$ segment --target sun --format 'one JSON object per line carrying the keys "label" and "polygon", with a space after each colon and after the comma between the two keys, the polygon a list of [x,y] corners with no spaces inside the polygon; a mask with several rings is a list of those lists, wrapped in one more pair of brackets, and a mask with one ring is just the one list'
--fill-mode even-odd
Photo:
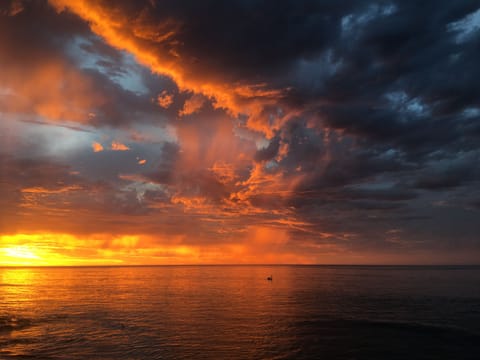
{"label": "sun", "polygon": [[6,248],[4,250],[5,255],[9,257],[19,258],[26,259],[39,259],[39,256],[28,246],[22,245],[24,246],[18,246]]}
{"label": "sun", "polygon": [[43,259],[36,253],[35,249],[30,246],[26,245],[19,245],[13,246],[1,249],[3,253],[2,256],[5,263],[11,265],[33,265],[37,263]]}
{"label": "sun", "polygon": [[[88,242],[88,239],[83,239],[70,234],[52,233],[19,233],[17,234],[10,234],[0,235],[0,267],[7,266],[19,267],[40,266],[70,266],[120,264],[124,261],[120,258],[116,257],[117,253],[112,251],[111,257],[106,252],[107,250],[98,253],[98,256],[90,257],[81,256],[78,252],[85,251],[85,246]],[[124,236],[120,238],[114,238],[119,241],[114,246],[121,247],[133,247],[137,242],[136,237],[128,236]]]}

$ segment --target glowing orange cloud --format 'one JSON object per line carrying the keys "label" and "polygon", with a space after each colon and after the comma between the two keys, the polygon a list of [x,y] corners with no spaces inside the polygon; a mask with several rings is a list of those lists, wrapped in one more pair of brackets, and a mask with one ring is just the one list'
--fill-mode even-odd
{"label": "glowing orange cloud", "polygon": [[12,0],[8,14],[10,16],[14,16],[23,11],[24,10],[24,6],[20,0],[14,0],[13,2]]}
{"label": "glowing orange cloud", "polygon": [[170,106],[173,102],[173,95],[168,93],[166,90],[164,90],[158,95],[157,100],[157,102],[159,106],[166,109],[170,107]]}
{"label": "glowing orange cloud", "polygon": [[116,141],[113,141],[111,144],[111,150],[116,151],[126,151],[130,150],[130,148],[124,144]]}
{"label": "glowing orange cloud", "polygon": [[100,152],[104,150],[103,146],[99,143],[97,142],[93,142],[92,144],[92,148],[94,152]]}
{"label": "glowing orange cloud", "polygon": [[190,115],[200,110],[203,105],[205,101],[204,97],[200,95],[196,94],[194,94],[191,98],[186,101],[182,110],[180,110],[179,115],[181,116]]}
{"label": "glowing orange cloud", "polygon": [[229,163],[222,162],[216,161],[210,169],[209,169],[221,183],[225,184],[232,183],[238,177],[235,173],[235,169],[233,164]]}
{"label": "glowing orange cloud", "polygon": [[78,190],[82,190],[82,187],[81,187],[77,185],[73,185],[71,186],[67,186],[54,189],[48,189],[41,187],[33,187],[25,188],[21,189],[21,192],[24,193],[45,194],[55,194],[66,193]]}
{"label": "glowing orange cloud", "polygon": [[216,263],[312,263],[314,259],[307,256],[288,252],[284,245],[288,242],[288,237],[283,230],[254,227],[242,235],[235,244],[209,245],[199,246],[184,244],[182,237],[166,239],[160,242],[151,236],[145,235],[112,235],[102,234],[80,237],[71,234],[53,233],[23,233],[8,235],[0,235],[0,266],[49,266],[82,265],[135,264],[179,264]]}
{"label": "glowing orange cloud", "polygon": [[62,59],[40,59],[37,65],[27,68],[20,66],[12,65],[8,67],[8,71],[1,71],[0,76],[0,81],[3,87],[10,90],[9,101],[3,103],[3,112],[10,113],[31,113],[41,116],[46,120],[59,122],[67,120],[82,123],[91,122],[90,109],[105,104],[105,97],[95,89],[92,79],[86,76]]}
{"label": "glowing orange cloud", "polygon": [[[148,5],[141,12],[134,16],[120,11],[112,11],[111,7],[93,1],[83,0],[48,0],[59,11],[69,10],[81,17],[89,24],[93,32],[104,38],[106,42],[118,49],[125,50],[134,55],[138,62],[148,67],[154,72],[168,76],[174,80],[181,91],[189,91],[195,94],[202,94],[208,98],[212,98],[215,106],[226,109],[234,116],[241,114],[249,115],[248,127],[264,133],[269,137],[273,136],[273,131],[278,128],[290,115],[286,114],[272,120],[271,114],[264,114],[265,106],[276,106],[279,101],[289,89],[270,89],[265,83],[254,83],[250,84],[225,82],[221,74],[197,68],[195,60],[182,54],[181,43],[176,39],[177,33],[182,29],[182,24],[172,19],[159,23],[148,15],[153,12],[153,4]],[[180,115],[187,115],[199,109],[201,105],[199,98],[194,96],[191,100],[186,102],[184,109],[180,111]],[[160,106],[167,106],[170,100],[166,95],[162,95],[158,100]]]}

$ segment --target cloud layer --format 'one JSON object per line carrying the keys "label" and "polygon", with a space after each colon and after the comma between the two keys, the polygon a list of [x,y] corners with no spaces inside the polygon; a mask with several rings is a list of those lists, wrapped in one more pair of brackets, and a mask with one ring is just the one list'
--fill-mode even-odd
{"label": "cloud layer", "polygon": [[[480,73],[478,69],[480,30],[480,4],[472,1],[426,1],[420,6],[414,1],[277,1],[273,2],[171,1],[49,1],[5,1],[0,7],[0,131],[1,233],[10,238],[16,234],[66,234],[103,251],[79,256],[136,263],[205,262],[413,263],[477,262],[480,257],[479,229],[480,175]],[[136,244],[119,241],[126,236],[134,236]]]}

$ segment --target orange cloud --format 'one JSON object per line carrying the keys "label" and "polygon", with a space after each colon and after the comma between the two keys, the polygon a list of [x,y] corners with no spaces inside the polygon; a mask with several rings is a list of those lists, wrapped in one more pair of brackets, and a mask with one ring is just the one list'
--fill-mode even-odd
{"label": "orange cloud", "polygon": [[233,182],[237,177],[235,173],[235,169],[233,164],[230,164],[216,161],[210,169],[209,169],[221,183],[225,184]]}
{"label": "orange cloud", "polygon": [[18,14],[24,10],[24,6],[21,0],[15,0],[11,2],[9,12],[8,10],[8,15],[10,16],[14,16]]}
{"label": "orange cloud", "polygon": [[87,236],[78,236],[66,233],[21,233],[0,235],[0,266],[44,266],[67,265],[97,265],[120,264],[187,264],[210,263],[214,264],[231,263],[312,263],[313,258],[308,255],[291,254],[285,246],[288,242],[288,236],[284,231],[280,230],[262,227],[253,227],[238,237],[236,244],[197,245],[185,244],[183,237],[171,237],[158,240],[158,236],[153,237],[149,235],[121,235],[99,234]]}
{"label": "orange cloud", "polygon": [[99,143],[97,142],[93,142],[92,144],[92,148],[94,152],[100,152],[104,150],[103,146]]}
{"label": "orange cloud", "polygon": [[173,102],[173,95],[168,93],[166,90],[164,90],[158,95],[157,100],[157,102],[159,106],[166,109],[170,107]]}
{"label": "orange cloud", "polygon": [[[201,67],[201,63],[182,52],[182,43],[176,38],[184,25],[170,18],[161,22],[151,16],[154,4],[147,4],[143,10],[133,14],[121,10],[113,11],[110,6],[86,0],[48,0],[59,11],[69,10],[82,18],[90,25],[91,29],[113,47],[127,51],[135,56],[136,60],[157,73],[171,77],[176,83],[180,90],[192,92],[212,99],[214,106],[225,109],[232,115],[246,114],[250,117],[246,125],[255,130],[260,131],[269,137],[273,136],[273,130],[278,129],[288,117],[293,115],[285,114],[278,116],[263,112],[267,106],[278,106],[278,102],[290,89],[271,89],[264,83],[249,83],[227,82],[223,76],[217,72]],[[184,107],[180,112],[180,116],[190,114],[198,110],[203,103],[201,97],[195,96],[186,102]],[[167,98],[162,99],[162,103],[168,104]]]}
{"label": "orange cloud", "polygon": [[[33,66],[27,67],[12,63],[8,64],[7,71],[0,72],[0,80],[2,87],[9,90],[8,101],[2,103],[2,111],[6,113],[20,113],[33,114],[43,117],[46,121],[59,122],[72,121],[82,123],[91,122],[90,109],[104,105],[106,98],[95,87],[91,78],[69,64],[65,60],[56,58],[41,59]],[[3,51],[10,51],[7,44]]]}
{"label": "orange cloud", "polygon": [[138,164],[141,165],[142,165],[146,164],[147,160],[143,159],[139,159],[141,160],[138,160]]}
{"label": "orange cloud", "polygon": [[116,141],[113,141],[111,144],[111,150],[116,151],[126,151],[130,150],[130,148],[124,144]]}
{"label": "orange cloud", "polygon": [[183,108],[179,112],[179,116],[184,116],[193,114],[201,109],[204,104],[205,100],[204,97],[198,94],[194,94],[192,97],[185,101]]}
{"label": "orange cloud", "polygon": [[65,193],[78,190],[82,190],[82,187],[81,187],[77,185],[73,185],[71,186],[67,186],[55,189],[48,189],[41,187],[33,187],[25,188],[21,189],[21,192],[24,193],[46,194],[56,194]]}

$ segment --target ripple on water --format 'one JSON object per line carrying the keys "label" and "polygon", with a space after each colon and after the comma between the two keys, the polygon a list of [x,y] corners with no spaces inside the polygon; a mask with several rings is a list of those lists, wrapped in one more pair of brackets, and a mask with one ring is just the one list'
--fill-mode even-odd
{"label": "ripple on water", "polygon": [[30,324],[32,323],[30,319],[13,315],[3,315],[5,316],[0,316],[0,333],[2,333],[14,331],[23,329],[32,325]]}

